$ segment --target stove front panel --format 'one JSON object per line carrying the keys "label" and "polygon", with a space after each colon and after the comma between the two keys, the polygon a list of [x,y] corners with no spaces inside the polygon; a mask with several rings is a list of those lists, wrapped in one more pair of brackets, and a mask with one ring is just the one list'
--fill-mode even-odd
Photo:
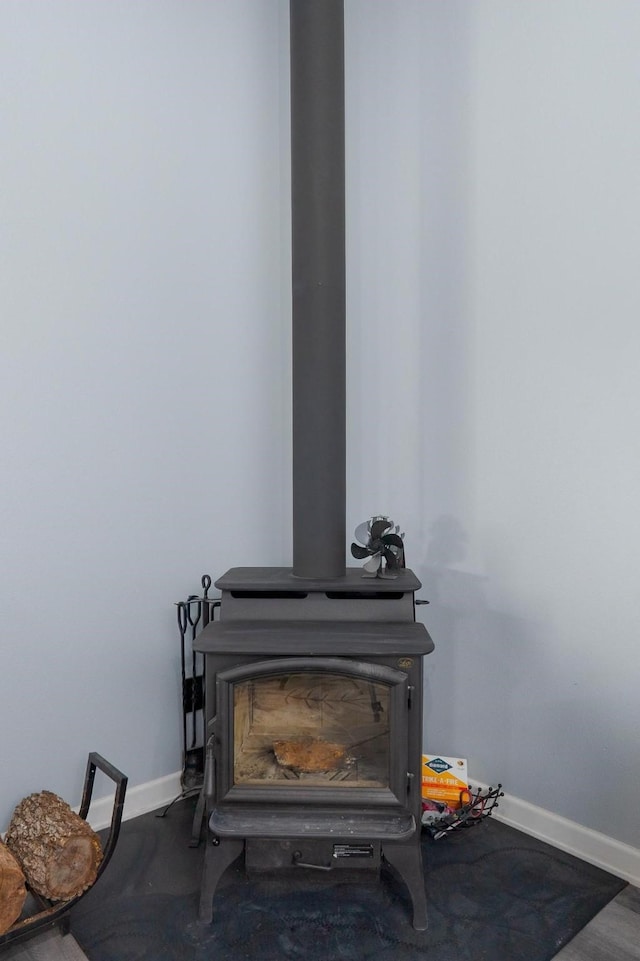
{"label": "stove front panel", "polygon": [[407,673],[383,664],[351,658],[305,657],[251,661],[216,673],[217,712],[213,727],[218,748],[217,802],[221,803],[258,801],[271,803],[312,802],[406,806],[408,769],[407,732],[412,689]]}

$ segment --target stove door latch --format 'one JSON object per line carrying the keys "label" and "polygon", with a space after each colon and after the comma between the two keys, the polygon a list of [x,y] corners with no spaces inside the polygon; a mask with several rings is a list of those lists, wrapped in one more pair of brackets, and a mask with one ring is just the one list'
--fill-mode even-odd
{"label": "stove door latch", "polygon": [[302,860],[302,853],[299,851],[294,851],[292,858],[292,862],[294,866],[327,872],[332,870],[332,864],[326,865],[317,864],[306,862]]}
{"label": "stove door latch", "polygon": [[[374,856],[374,848],[372,844],[366,843],[337,843],[333,845],[332,860],[350,859],[354,858],[359,859],[372,859]],[[300,851],[294,851],[292,858],[293,864],[298,867],[322,871],[327,872],[332,870],[333,866],[331,862],[327,865],[302,861],[302,855]]]}

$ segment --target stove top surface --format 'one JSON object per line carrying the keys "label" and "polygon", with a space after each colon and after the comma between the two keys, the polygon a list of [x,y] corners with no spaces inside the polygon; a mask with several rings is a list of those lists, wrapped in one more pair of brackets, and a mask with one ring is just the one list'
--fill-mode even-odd
{"label": "stove top surface", "polygon": [[365,577],[362,567],[346,568],[343,577],[328,579],[301,578],[293,574],[292,568],[280,567],[237,567],[229,570],[215,581],[215,586],[221,591],[269,591],[327,592],[346,593],[354,592],[371,593],[415,592],[421,588],[421,583],[410,569],[399,569],[396,577]]}

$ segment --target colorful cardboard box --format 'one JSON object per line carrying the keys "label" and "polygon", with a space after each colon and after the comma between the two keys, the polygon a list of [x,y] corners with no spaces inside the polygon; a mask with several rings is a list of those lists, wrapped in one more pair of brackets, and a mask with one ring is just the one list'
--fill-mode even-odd
{"label": "colorful cardboard box", "polygon": [[457,810],[461,805],[461,792],[468,792],[467,763],[466,759],[434,755],[422,755],[422,800],[437,802],[452,810]]}

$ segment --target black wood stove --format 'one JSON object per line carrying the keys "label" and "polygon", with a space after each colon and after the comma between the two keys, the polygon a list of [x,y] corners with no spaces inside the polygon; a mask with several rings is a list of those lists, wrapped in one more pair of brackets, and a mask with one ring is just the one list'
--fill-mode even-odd
{"label": "black wood stove", "polygon": [[378,871],[383,860],[396,868],[412,895],[414,928],[426,928],[426,905],[420,846],[422,699],[423,658],[434,646],[425,628],[415,620],[415,592],[421,585],[412,572],[402,567],[395,578],[364,577],[362,570],[345,568],[345,263],[344,32],[342,0],[290,0],[291,71],[293,420],[293,568],[239,568],[230,570],[215,583],[222,593],[220,618],[206,625],[193,644],[205,660],[205,802],[208,837],[201,894],[200,919],[211,920],[215,888],[225,868],[242,853],[248,869]]}
{"label": "black wood stove", "polygon": [[401,570],[395,579],[363,578],[361,570],[347,570],[340,579],[299,581],[289,569],[237,568],[229,571],[216,582],[223,595],[219,617],[200,632],[194,647],[205,656],[207,759],[205,781],[206,817],[209,831],[201,893],[200,920],[212,920],[214,890],[225,868],[243,852],[248,871],[290,867],[299,870],[379,870],[382,858],[396,869],[405,882],[412,898],[414,928],[426,928],[426,905],[420,841],[421,793],[422,682],[423,658],[434,646],[423,625],[414,620],[414,593],[421,585],[410,570]]}

